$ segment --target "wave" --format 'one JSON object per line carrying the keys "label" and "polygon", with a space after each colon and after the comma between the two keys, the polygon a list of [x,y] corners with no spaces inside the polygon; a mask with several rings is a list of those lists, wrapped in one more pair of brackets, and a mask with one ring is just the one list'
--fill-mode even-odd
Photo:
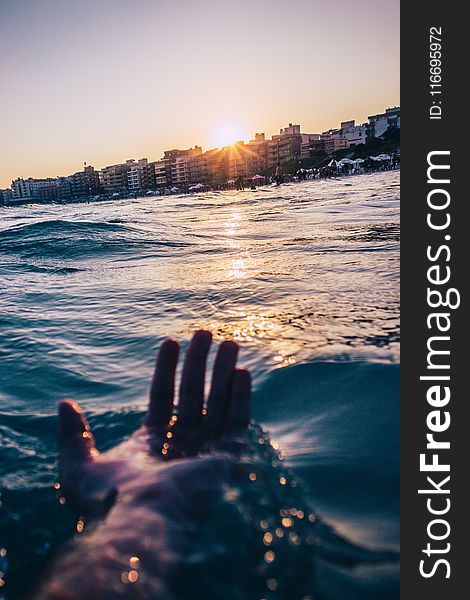
{"label": "wave", "polygon": [[186,247],[189,243],[155,239],[155,234],[151,231],[114,222],[72,221],[62,220],[46,220],[30,224],[22,224],[11,227],[0,232],[0,252],[19,255],[25,258],[59,258],[63,260],[97,256],[108,253],[130,253],[147,247],[156,248],[163,248]]}

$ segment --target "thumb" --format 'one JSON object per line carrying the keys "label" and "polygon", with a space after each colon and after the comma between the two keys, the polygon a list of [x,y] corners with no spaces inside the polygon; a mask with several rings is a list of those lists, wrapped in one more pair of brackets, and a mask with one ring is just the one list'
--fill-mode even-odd
{"label": "thumb", "polygon": [[92,462],[98,453],[95,447],[94,438],[90,432],[90,428],[86,420],[77,404],[70,400],[65,400],[59,403],[59,447],[61,466],[66,469],[70,466],[79,464]]}

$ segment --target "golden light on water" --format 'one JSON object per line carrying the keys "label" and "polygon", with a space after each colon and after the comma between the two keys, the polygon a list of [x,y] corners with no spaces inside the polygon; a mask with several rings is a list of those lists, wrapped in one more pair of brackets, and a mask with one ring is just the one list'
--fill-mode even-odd
{"label": "golden light on water", "polygon": [[[235,211],[229,215],[229,216],[224,232],[229,237],[236,235],[240,227],[240,223],[242,219],[242,215],[241,211]],[[240,248],[240,244],[233,240],[228,240],[228,246],[234,249]]]}
{"label": "golden light on water", "polygon": [[233,324],[232,335],[234,340],[242,342],[248,341],[252,341],[256,338],[262,338],[266,336],[272,328],[272,324],[268,322],[263,314],[248,314],[241,310],[239,311],[228,311],[230,312],[238,317],[238,322]]}
{"label": "golden light on water", "polygon": [[[291,313],[280,312],[276,306],[269,306],[270,298],[258,298],[256,294],[249,292],[257,282],[265,277],[276,276],[271,274],[273,267],[268,254],[256,255],[253,250],[260,226],[251,218],[249,209],[242,204],[222,209],[217,216],[209,216],[205,213],[201,220],[213,233],[216,252],[212,253],[210,262],[206,259],[189,263],[181,262],[171,277],[177,277],[179,286],[183,282],[185,288],[191,290],[198,289],[205,281],[218,281],[222,290],[225,286],[234,292],[228,292],[227,299],[232,298],[231,302],[213,303],[213,315],[211,320],[194,322],[186,333],[199,328],[210,330],[216,341],[230,339],[243,344],[254,344],[263,346],[271,356],[272,364],[279,367],[287,366],[297,362],[296,355],[300,348],[296,338],[284,336],[287,321],[292,319]],[[194,228],[194,221],[187,224]]]}
{"label": "golden light on water", "polygon": [[232,259],[231,268],[229,271],[229,275],[236,278],[240,279],[245,277],[246,275],[245,264],[245,260],[242,258],[238,258],[233,260]]}

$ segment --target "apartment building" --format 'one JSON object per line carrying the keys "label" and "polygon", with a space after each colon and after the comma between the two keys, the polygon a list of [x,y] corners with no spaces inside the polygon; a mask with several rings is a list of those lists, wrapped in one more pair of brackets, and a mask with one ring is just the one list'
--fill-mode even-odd
{"label": "apartment building", "polygon": [[157,164],[155,167],[155,174],[158,187],[164,186],[184,185],[190,182],[190,160],[202,154],[202,147],[196,146],[185,150],[175,149],[165,151],[162,160],[158,162],[158,175],[157,172]]}
{"label": "apartment building", "polygon": [[41,179],[29,178],[27,179],[19,178],[11,182],[12,199],[17,200],[21,199],[52,200],[60,197],[60,178],[49,178]]}
{"label": "apartment building", "polygon": [[341,133],[341,137],[349,141],[349,146],[353,146],[366,143],[367,124],[356,125],[354,120],[349,120],[341,123],[340,129]]}
{"label": "apartment building", "polygon": [[137,161],[131,160],[126,161],[126,165],[129,167],[127,173],[127,187],[130,192],[142,192],[155,187],[155,170],[153,165],[149,164],[147,158],[142,158]]}
{"label": "apartment building", "polygon": [[102,169],[100,181],[103,189],[106,194],[121,193],[127,192],[128,188],[128,180],[127,175],[130,168],[129,161],[125,163],[107,166]]}
{"label": "apartment building", "polygon": [[61,195],[64,199],[71,198],[82,198],[100,194],[102,190],[100,182],[100,176],[99,172],[95,170],[93,166],[85,165],[83,170],[66,177],[58,178],[60,183]]}
{"label": "apartment building", "polygon": [[0,189],[0,202],[5,204],[12,201],[12,190],[8,188],[6,189]]}
{"label": "apartment building", "polygon": [[274,135],[271,140],[268,141],[267,152],[267,160],[268,166],[279,164],[294,160],[299,160],[301,156],[302,137],[300,131],[300,125],[296,125],[289,123],[288,127],[281,129],[279,135]]}
{"label": "apartment building", "polygon": [[400,107],[387,108],[384,113],[373,115],[368,117],[367,134],[367,140],[371,139],[375,137],[380,137],[386,132],[389,127],[399,129],[400,127]]}

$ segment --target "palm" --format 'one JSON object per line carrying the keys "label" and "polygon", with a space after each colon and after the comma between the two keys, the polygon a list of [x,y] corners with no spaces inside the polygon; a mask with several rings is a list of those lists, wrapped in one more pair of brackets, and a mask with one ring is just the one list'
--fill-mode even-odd
{"label": "palm", "polygon": [[186,471],[189,460],[193,471],[197,460],[202,470],[208,461],[214,464],[214,458],[204,451],[233,429],[246,429],[249,420],[250,376],[246,370],[235,369],[238,351],[237,343],[226,341],[220,345],[214,365],[211,387],[206,406],[204,402],[204,383],[207,357],[211,342],[210,332],[199,331],[193,338],[188,348],[182,372],[177,416],[174,412],[175,373],[178,360],[179,346],[175,340],[167,340],[160,347],[151,388],[148,412],[141,427],[123,443],[103,454],[98,454],[89,427],[78,406],[70,401],[63,401],[59,407],[60,423],[60,472],[63,495],[82,513],[99,515],[107,512],[117,496],[132,500],[144,491],[150,494],[154,483],[161,489],[163,482],[168,479],[170,466],[180,472]]}

